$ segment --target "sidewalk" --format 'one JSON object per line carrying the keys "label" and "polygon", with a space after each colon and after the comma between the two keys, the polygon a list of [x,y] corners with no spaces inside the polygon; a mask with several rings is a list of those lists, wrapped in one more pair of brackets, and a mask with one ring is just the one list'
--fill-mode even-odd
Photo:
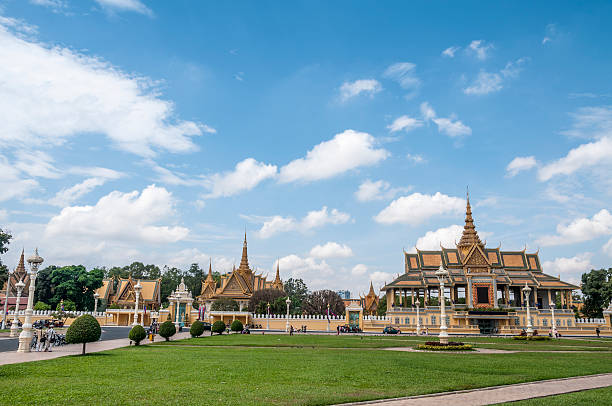
{"label": "sidewalk", "polygon": [[612,373],[596,375],[548,380],[535,382],[501,386],[470,390],[393,399],[341,404],[342,406],[357,405],[406,406],[437,406],[442,405],[465,406],[473,406],[488,405],[523,400],[604,387],[612,386]]}
{"label": "sidewalk", "polygon": [[[71,355],[79,355],[82,351],[82,344],[70,344],[53,348],[52,352],[41,352],[19,353],[15,351],[1,353],[0,361],[0,365],[12,364],[26,362],[45,360]],[[120,338],[122,339],[108,340],[95,342],[86,344],[86,353],[91,353],[109,350],[129,346],[130,340],[127,338]],[[188,332],[182,332],[174,335],[171,340],[176,340],[190,337]],[[156,335],[155,342],[164,341],[163,337]],[[142,344],[151,343],[148,339],[142,341]]]}

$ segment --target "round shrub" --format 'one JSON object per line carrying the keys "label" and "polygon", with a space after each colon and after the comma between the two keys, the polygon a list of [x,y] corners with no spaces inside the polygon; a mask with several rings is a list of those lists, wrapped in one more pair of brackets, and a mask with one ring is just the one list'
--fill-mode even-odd
{"label": "round shrub", "polygon": [[159,334],[163,337],[164,337],[166,341],[170,341],[168,339],[176,333],[176,328],[174,324],[170,321],[166,321],[160,325],[159,330]]}
{"label": "round shrub", "polygon": [[139,325],[135,325],[130,331],[129,334],[129,339],[135,342],[135,345],[139,345],[140,341],[141,341],[146,338],[146,333],[143,327]]}
{"label": "round shrub", "polygon": [[226,328],[226,326],[224,322],[219,320],[219,321],[214,322],[214,323],[211,328],[211,334],[214,333],[223,334]]}
{"label": "round shrub", "polygon": [[201,336],[204,332],[204,325],[201,321],[197,320],[192,323],[192,324],[190,328],[190,335],[193,337],[197,337]]}
{"label": "round shrub", "polygon": [[243,324],[238,320],[234,320],[231,325],[230,328],[231,331],[237,332],[241,332],[243,329]]}
{"label": "round shrub", "polygon": [[87,314],[79,317],[75,320],[68,329],[66,335],[66,343],[83,343],[82,351],[82,355],[85,355],[86,343],[89,342],[94,342],[99,340],[101,335],[101,328],[97,320],[92,316]]}
{"label": "round shrub", "polygon": [[34,306],[34,310],[39,311],[43,311],[50,310],[51,308],[51,306],[41,301],[38,301]]}

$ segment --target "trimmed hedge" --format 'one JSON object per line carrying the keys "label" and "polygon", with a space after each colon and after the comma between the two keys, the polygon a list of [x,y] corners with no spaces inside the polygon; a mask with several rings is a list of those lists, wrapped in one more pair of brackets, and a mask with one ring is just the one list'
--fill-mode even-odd
{"label": "trimmed hedge", "polygon": [[192,323],[192,324],[190,328],[190,335],[193,337],[197,337],[201,336],[204,332],[204,325],[201,321],[197,320]]}
{"label": "trimmed hedge", "polygon": [[142,326],[138,325],[136,325],[130,330],[129,335],[129,339],[135,342],[135,345],[139,345],[141,341],[145,339],[146,337],[146,332]]}
{"label": "trimmed hedge", "polygon": [[215,322],[214,323],[211,328],[211,334],[214,333],[223,334],[224,330],[225,332],[226,327],[225,323],[222,321],[219,320]]}
{"label": "trimmed hedge", "polygon": [[420,350],[437,351],[474,351],[473,346],[468,344],[452,345],[435,345],[421,344],[416,347]]}
{"label": "trimmed hedge", "polygon": [[241,332],[244,328],[242,323],[238,320],[234,320],[231,325],[230,328],[231,331],[237,332]]}
{"label": "trimmed hedge", "polygon": [[101,328],[97,320],[91,315],[86,314],[79,317],[71,324],[66,333],[66,343],[83,343],[82,351],[82,355],[85,355],[86,343],[98,341],[101,335]]}
{"label": "trimmed hedge", "polygon": [[551,340],[551,337],[547,336],[513,336],[512,338],[513,340],[528,341],[546,341]]}
{"label": "trimmed hedge", "polygon": [[170,321],[168,320],[161,324],[159,328],[159,332],[160,336],[164,337],[166,341],[170,341],[168,339],[176,333],[176,328],[174,324]]}

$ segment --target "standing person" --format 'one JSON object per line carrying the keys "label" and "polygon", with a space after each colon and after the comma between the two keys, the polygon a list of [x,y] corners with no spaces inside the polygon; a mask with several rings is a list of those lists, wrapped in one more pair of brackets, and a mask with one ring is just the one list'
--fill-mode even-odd
{"label": "standing person", "polygon": [[40,338],[38,342],[37,350],[35,351],[39,352],[44,349],[47,339],[46,335],[45,334],[41,328],[40,333]]}
{"label": "standing person", "polygon": [[596,333],[598,338],[600,338],[600,331],[599,327],[596,327]]}
{"label": "standing person", "polygon": [[338,324],[337,329],[337,335],[341,334],[340,333],[340,327]]}
{"label": "standing person", "polygon": [[56,340],[55,332],[53,328],[53,325],[51,325],[49,329],[47,331],[48,340],[47,341],[46,350],[44,350],[49,352],[53,351],[51,349],[52,345],[54,345]]}
{"label": "standing person", "polygon": [[294,330],[293,326],[290,326],[290,336],[292,336],[294,332]]}

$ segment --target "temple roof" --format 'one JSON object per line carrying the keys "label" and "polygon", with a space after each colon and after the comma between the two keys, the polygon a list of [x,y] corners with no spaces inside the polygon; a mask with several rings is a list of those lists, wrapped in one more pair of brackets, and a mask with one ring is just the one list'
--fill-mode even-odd
{"label": "temple roof", "polygon": [[467,196],[466,212],[465,223],[463,232],[460,240],[456,247],[460,248],[462,251],[469,249],[473,245],[477,245],[484,249],[484,245],[480,239],[477,232],[475,228],[474,221],[472,217],[471,207],[469,199],[469,192]]}

